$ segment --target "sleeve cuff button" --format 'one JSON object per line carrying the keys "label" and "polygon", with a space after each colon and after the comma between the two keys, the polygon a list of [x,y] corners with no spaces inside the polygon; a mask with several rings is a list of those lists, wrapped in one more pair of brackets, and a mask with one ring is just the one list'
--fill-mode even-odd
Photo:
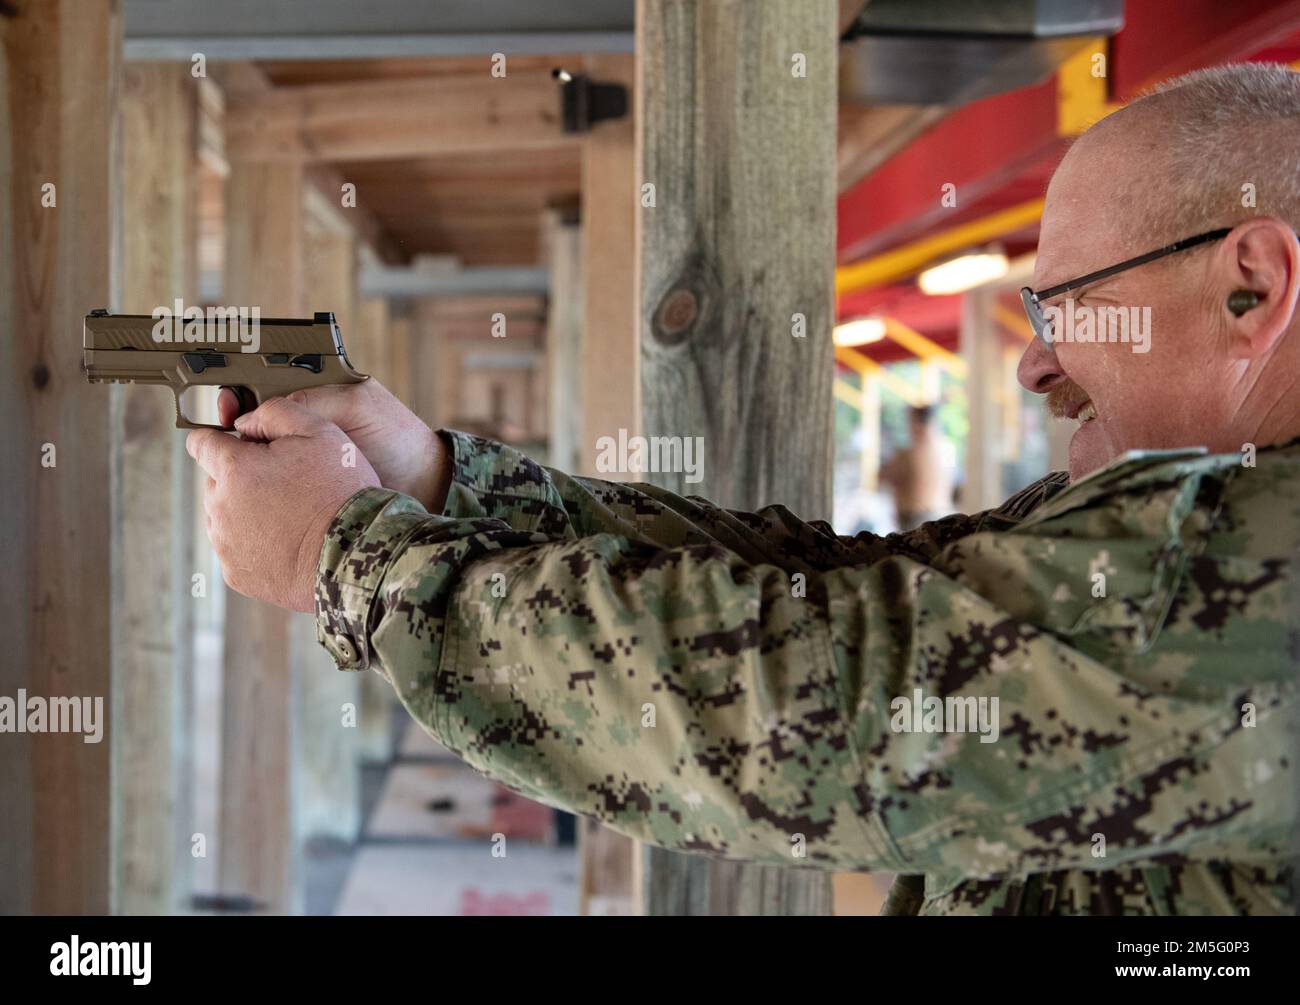
{"label": "sleeve cuff button", "polygon": [[346,636],[340,634],[332,637],[331,642],[331,648],[340,667],[354,667],[359,658],[356,645]]}

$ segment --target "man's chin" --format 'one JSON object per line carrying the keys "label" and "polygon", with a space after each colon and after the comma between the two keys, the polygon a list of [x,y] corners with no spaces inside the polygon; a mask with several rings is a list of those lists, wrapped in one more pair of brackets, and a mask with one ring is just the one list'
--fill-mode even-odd
{"label": "man's chin", "polygon": [[1095,419],[1080,426],[1071,439],[1069,447],[1069,458],[1068,469],[1071,482],[1077,481],[1103,467],[1110,461],[1111,457],[1100,428]]}

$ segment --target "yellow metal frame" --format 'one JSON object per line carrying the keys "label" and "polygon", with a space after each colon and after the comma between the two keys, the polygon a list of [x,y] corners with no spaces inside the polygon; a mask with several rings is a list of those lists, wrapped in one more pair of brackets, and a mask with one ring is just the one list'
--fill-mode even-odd
{"label": "yellow metal frame", "polygon": [[836,378],[833,383],[833,396],[855,410],[860,411],[862,407],[861,392],[842,379]]}
{"label": "yellow metal frame", "polygon": [[925,362],[931,362],[941,367],[956,377],[964,380],[967,374],[967,365],[963,359],[949,350],[940,346],[927,337],[893,318],[885,318],[886,336]]}
{"label": "yellow metal frame", "polygon": [[[835,351],[836,360],[859,374],[864,380],[873,379],[909,404],[917,406],[927,404],[921,391],[860,352],[850,347],[836,346]],[[839,389],[833,385],[833,391],[837,397],[854,407],[859,407],[853,402],[848,402]],[[859,393],[855,390],[851,390],[855,396]],[[836,385],[844,383],[841,381],[835,381]]]}
{"label": "yellow metal frame", "polygon": [[[1101,36],[1088,40],[1080,50],[1063,62],[1057,74],[1057,134],[1066,137],[1079,135],[1098,121],[1122,107],[1123,103],[1109,102],[1108,78],[1110,53],[1108,37]],[[1097,77],[1092,74],[1093,60],[1099,53],[1107,59],[1107,76]]]}
{"label": "yellow metal frame", "polygon": [[1041,218],[1044,200],[1040,198],[1008,208],[868,259],[836,268],[835,284],[837,296],[883,285],[912,276],[936,260],[1005,235],[1037,221]]}

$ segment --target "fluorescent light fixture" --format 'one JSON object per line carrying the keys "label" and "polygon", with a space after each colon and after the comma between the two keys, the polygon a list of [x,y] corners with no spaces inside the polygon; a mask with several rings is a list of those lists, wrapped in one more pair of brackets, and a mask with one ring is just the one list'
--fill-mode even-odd
{"label": "fluorescent light fixture", "polygon": [[959,293],[1002,278],[1009,272],[1009,261],[1003,252],[982,252],[968,254],[942,263],[924,271],[918,276],[918,284],[923,293],[930,295],[941,295]]}
{"label": "fluorescent light fixture", "polygon": [[836,326],[833,330],[833,342],[835,346],[848,347],[859,346],[879,341],[886,336],[886,323],[880,318],[868,317],[849,321]]}

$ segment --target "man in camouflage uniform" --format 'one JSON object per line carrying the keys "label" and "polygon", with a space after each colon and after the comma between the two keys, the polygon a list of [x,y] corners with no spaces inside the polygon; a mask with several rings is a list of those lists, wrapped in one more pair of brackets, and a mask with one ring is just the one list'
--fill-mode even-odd
{"label": "man in camouflage uniform", "polygon": [[[374,382],[273,401],[237,421],[245,441],[196,431],[189,448],[212,477],[207,498],[212,537],[230,585],[247,594],[317,614],[320,638],[341,667],[383,673],[415,719],[474,767],[527,795],[663,847],[777,864],[904,873],[887,906],[892,913],[1276,913],[1288,910],[1296,847],[1297,653],[1296,557],[1300,546],[1300,248],[1297,244],[1300,87],[1283,69],[1231,69],[1186,80],[1103,121],[1071,150],[1048,191],[1034,290],[1044,290],[1214,227],[1224,235],[1068,289],[1082,305],[1149,304],[1156,322],[1146,354],[1127,345],[1035,341],[1023,358],[1020,378],[1058,414],[1079,420],[1068,473],[1050,475],[991,512],[945,518],[903,535],[841,537],[778,506],[741,514],[652,487],[576,478],[542,468],[512,448],[457,433],[431,434]],[[336,461],[349,433],[370,462],[345,470]],[[1260,188],[1257,208],[1237,204],[1244,163]],[[971,728],[979,708],[996,710],[993,734]],[[934,719],[898,710],[911,696],[937,713]],[[1177,159],[1202,144],[1195,176]]]}

